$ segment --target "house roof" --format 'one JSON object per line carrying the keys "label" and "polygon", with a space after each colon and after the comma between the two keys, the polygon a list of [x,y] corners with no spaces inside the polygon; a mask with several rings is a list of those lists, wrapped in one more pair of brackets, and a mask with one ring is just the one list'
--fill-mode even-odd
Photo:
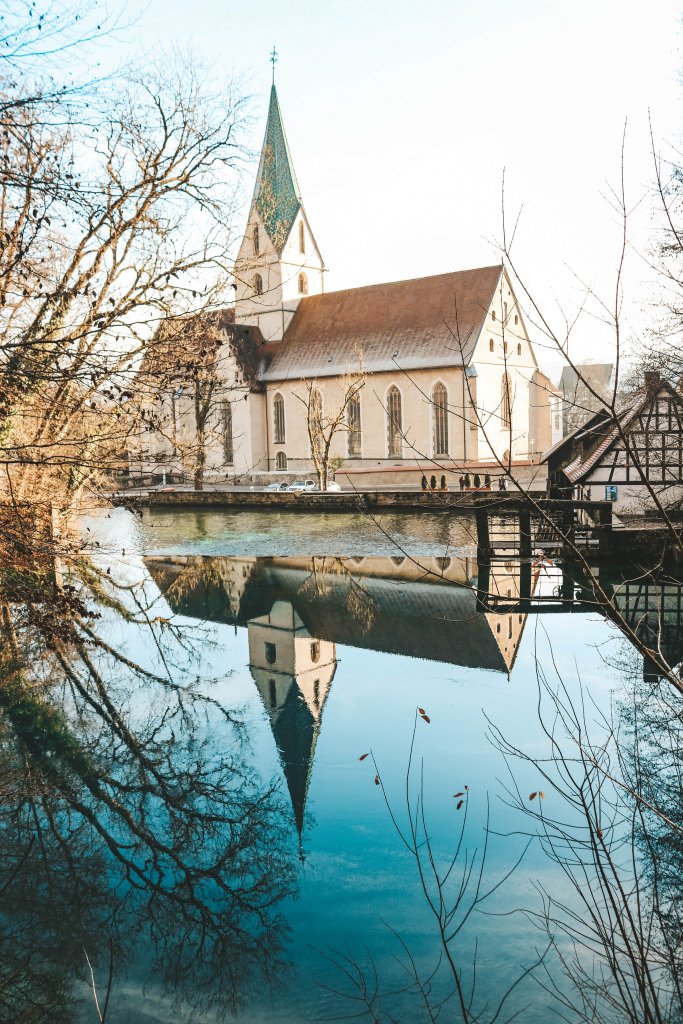
{"label": "house roof", "polygon": [[326,377],[356,371],[361,363],[366,372],[468,365],[470,361],[502,271],[498,265],[417,279],[367,286],[302,298],[282,341],[264,347],[260,379],[267,382],[305,377]]}
{"label": "house roof", "polygon": [[617,420],[611,418],[612,426],[596,447],[585,456],[578,456],[563,469],[563,473],[571,483],[577,483],[585,477],[618,438],[620,434],[619,423],[622,431],[626,428],[640,411],[646,403],[647,395],[637,398],[628,409],[622,411]]}
{"label": "house roof", "polygon": [[294,168],[283,125],[276,88],[272,84],[266,129],[258,171],[254,196],[254,204],[276,251],[282,252],[302,203]]}

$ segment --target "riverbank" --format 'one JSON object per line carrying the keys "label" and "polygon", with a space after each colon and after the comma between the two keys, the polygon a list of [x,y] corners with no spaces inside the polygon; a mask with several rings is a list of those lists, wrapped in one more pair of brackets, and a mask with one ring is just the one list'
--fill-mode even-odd
{"label": "riverbank", "polygon": [[[167,488],[138,494],[119,492],[112,497],[113,504],[136,508],[189,508],[264,509],[271,508],[280,511],[358,512],[365,510],[445,510],[469,513],[482,506],[499,505],[503,508],[520,500],[513,492],[497,492],[482,489],[477,491],[417,491],[395,490],[320,492],[282,492],[247,490],[216,490],[196,491]],[[545,492],[530,492],[525,496],[537,501],[545,498]]]}

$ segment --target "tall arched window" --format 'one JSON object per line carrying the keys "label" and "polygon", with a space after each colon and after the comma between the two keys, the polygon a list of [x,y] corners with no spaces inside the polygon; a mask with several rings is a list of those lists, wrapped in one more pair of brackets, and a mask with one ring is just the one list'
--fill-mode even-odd
{"label": "tall arched window", "polygon": [[433,410],[433,434],[434,456],[448,455],[449,450],[448,427],[448,402],[447,389],[441,381],[434,386],[432,394]]}
{"label": "tall arched window", "polygon": [[234,461],[233,426],[232,407],[231,402],[227,401],[223,405],[222,414],[223,412],[223,438],[224,460],[225,464],[232,465]]}
{"label": "tall arched window", "polygon": [[253,289],[255,295],[260,296],[263,294],[263,282],[262,278],[260,274],[255,274],[253,281]]}
{"label": "tall arched window", "polygon": [[287,471],[287,458],[285,453],[281,451],[276,453],[276,470],[281,471]]}
{"label": "tall arched window", "polygon": [[300,273],[298,277],[298,288],[299,294],[304,295],[308,294],[308,284],[307,277],[305,273]]}
{"label": "tall arched window", "polygon": [[260,251],[259,228],[257,224],[253,227],[253,249],[255,255],[259,255]]}
{"label": "tall arched window", "polygon": [[511,424],[511,408],[512,404],[511,383],[509,375],[505,373],[502,378],[501,389],[501,417],[503,426],[509,428]]}
{"label": "tall arched window", "polygon": [[277,393],[274,398],[273,403],[274,437],[275,443],[284,443],[286,438],[285,427],[285,417],[284,400],[281,394]]}
{"label": "tall arched window", "polygon": [[361,429],[361,419],[360,398],[356,393],[349,401],[347,405],[348,447],[348,455],[352,457],[361,455],[362,436]]}
{"label": "tall arched window", "polygon": [[388,456],[391,458],[400,458],[402,455],[402,419],[401,396],[399,389],[393,384],[387,395],[387,424],[388,446]]}
{"label": "tall arched window", "polygon": [[303,221],[299,221],[299,250],[301,254],[305,253],[305,229]]}

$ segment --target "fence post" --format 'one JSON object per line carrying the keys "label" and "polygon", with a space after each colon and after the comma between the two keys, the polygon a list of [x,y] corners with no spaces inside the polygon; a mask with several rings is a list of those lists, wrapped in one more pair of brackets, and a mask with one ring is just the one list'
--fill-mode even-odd
{"label": "fence post", "polygon": [[599,524],[598,547],[600,557],[603,558],[607,557],[611,554],[612,542],[613,509],[611,504],[606,506],[602,504],[599,508]]}
{"label": "fence post", "polygon": [[491,553],[490,544],[488,509],[485,507],[477,507],[476,512],[477,544],[477,558],[478,562],[488,562]]}
{"label": "fence post", "polygon": [[531,511],[527,508],[522,508],[519,512],[520,550],[520,557],[523,559],[531,559],[532,553]]}

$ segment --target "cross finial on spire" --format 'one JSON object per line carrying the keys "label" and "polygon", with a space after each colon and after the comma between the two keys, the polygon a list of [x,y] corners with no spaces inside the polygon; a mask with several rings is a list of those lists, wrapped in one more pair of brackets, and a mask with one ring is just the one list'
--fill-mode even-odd
{"label": "cross finial on spire", "polygon": [[272,79],[274,85],[275,69],[275,65],[278,59],[278,54],[276,49],[274,45],[271,55],[269,59],[272,65]]}

